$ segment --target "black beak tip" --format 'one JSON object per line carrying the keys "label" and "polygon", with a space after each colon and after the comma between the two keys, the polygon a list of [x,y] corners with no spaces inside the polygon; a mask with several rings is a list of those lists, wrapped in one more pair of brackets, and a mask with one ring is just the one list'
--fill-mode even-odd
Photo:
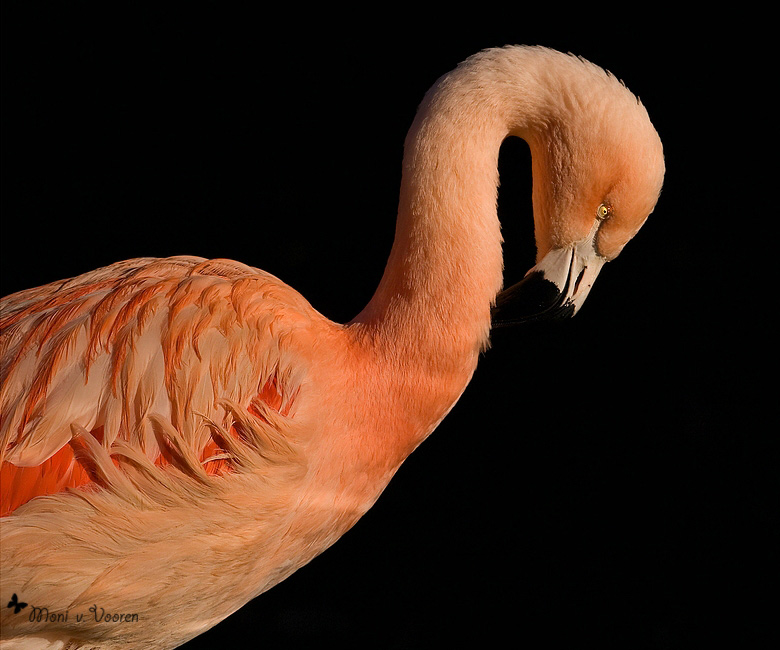
{"label": "black beak tip", "polygon": [[556,284],[546,279],[541,271],[533,271],[518,283],[498,294],[495,306],[492,311],[492,328],[503,327],[544,320],[559,320],[571,317],[575,311],[575,306],[565,296]]}

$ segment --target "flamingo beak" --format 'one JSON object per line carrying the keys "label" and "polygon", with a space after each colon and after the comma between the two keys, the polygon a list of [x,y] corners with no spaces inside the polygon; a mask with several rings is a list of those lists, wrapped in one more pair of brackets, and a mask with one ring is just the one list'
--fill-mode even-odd
{"label": "flamingo beak", "polygon": [[492,326],[496,328],[540,320],[561,319],[571,317],[579,311],[606,260],[595,249],[595,237],[598,227],[597,222],[586,238],[568,246],[551,250],[541,261],[532,268],[520,282],[499,293],[492,314]]}

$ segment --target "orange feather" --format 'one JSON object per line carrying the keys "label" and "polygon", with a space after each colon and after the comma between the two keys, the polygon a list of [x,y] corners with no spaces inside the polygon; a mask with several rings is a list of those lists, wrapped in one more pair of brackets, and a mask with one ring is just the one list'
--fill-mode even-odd
{"label": "orange feather", "polygon": [[[297,570],[335,542],[372,506],[406,457],[433,431],[464,391],[488,342],[492,309],[502,284],[501,236],[496,210],[498,148],[509,134],[527,139],[534,159],[534,203],[539,261],[531,274],[555,287],[563,307],[573,313],[581,306],[601,266],[618,254],[654,208],[664,173],[662,146],[642,104],[619,82],[591,63],[542,48],[513,47],[481,52],[438,81],[425,98],[407,137],[396,236],[381,284],[365,309],[347,324],[334,323],[317,312],[301,295],[270,274],[237,262],[187,257],[133,259],[5,298],[0,306],[0,451],[2,598],[24,588],[24,601],[50,608],[54,621],[24,621],[3,609],[2,638],[31,644],[85,644],[91,647],[170,648],[194,637]],[[139,612],[145,625],[84,627],[55,616],[65,608],[77,612],[97,602],[108,610]]]}

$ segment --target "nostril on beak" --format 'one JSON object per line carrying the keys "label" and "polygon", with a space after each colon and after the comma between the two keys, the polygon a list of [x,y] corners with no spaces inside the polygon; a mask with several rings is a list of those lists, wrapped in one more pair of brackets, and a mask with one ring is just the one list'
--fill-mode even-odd
{"label": "nostril on beak", "polygon": [[574,289],[572,293],[572,295],[576,294],[579,288],[580,283],[584,275],[585,270],[584,266],[580,271],[578,276],[575,282]]}

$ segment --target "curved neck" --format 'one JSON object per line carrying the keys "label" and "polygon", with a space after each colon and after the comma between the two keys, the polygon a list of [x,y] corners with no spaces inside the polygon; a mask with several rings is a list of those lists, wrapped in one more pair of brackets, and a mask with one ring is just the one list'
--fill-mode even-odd
{"label": "curved neck", "polygon": [[424,98],[406,140],[398,216],[394,244],[381,282],[369,305],[353,320],[381,333],[390,345],[416,351],[447,339],[447,354],[462,353],[475,356],[486,343],[490,326],[490,307],[502,283],[502,240],[497,215],[498,157],[501,144],[509,134],[522,136],[533,147],[534,109],[526,88],[530,76],[526,66],[529,52],[497,50],[473,57],[439,80]]}

